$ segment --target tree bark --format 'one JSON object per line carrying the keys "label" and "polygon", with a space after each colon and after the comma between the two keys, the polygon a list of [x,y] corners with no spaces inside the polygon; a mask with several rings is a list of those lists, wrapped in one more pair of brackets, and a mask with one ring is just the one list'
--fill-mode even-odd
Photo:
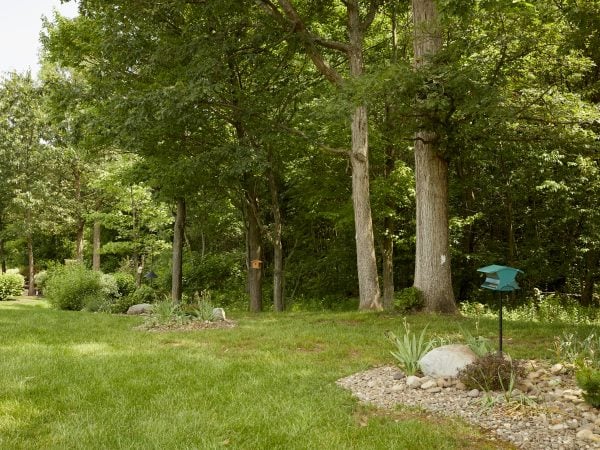
{"label": "tree bark", "polygon": [[80,218],[77,223],[76,242],[76,251],[75,258],[78,262],[83,263],[84,259],[84,241],[85,221]]}
{"label": "tree bark", "polygon": [[252,185],[252,181],[250,181],[249,186],[245,193],[245,202],[247,229],[247,242],[248,286],[250,298],[250,312],[260,312],[262,309],[262,232],[258,215],[258,203],[255,191]]}
{"label": "tree bark", "polygon": [[[356,107],[353,113],[351,126],[352,140],[351,160],[352,170],[352,195],[354,211],[358,277],[360,302],[359,309],[364,310],[371,309],[382,310],[380,289],[379,285],[370,200],[368,138],[368,123],[367,108],[364,104]],[[348,19],[348,26],[350,41],[350,47],[348,52],[351,77],[356,78],[362,76],[364,69],[363,53],[362,49],[363,43],[362,25],[360,20],[358,0],[347,1]]]}
{"label": "tree bark", "polygon": [[[350,154],[352,170],[352,195],[354,210],[357,263],[360,302],[359,309],[382,309],[380,288],[379,287],[370,201],[368,153],[368,132],[367,109],[365,104],[357,105],[352,114],[351,132],[352,136],[352,148]],[[347,10],[349,43],[339,42],[321,38],[310,31],[303,22],[295,8],[289,0],[278,0],[279,8],[272,1],[256,0],[258,4],[281,24],[287,31],[292,24],[292,31],[302,40],[307,54],[318,71],[335,86],[340,87],[344,84],[343,77],[327,63],[320,51],[320,47],[345,53],[349,60],[351,77],[356,78],[362,76],[364,68],[363,55],[363,33],[370,26],[380,2],[371,2],[364,21],[360,18],[359,0],[345,0]]]}
{"label": "tree bark", "polygon": [[101,224],[99,221],[95,221],[93,225],[93,239],[92,262],[92,267],[94,271],[99,271],[101,264],[101,257],[100,253],[101,247]]}
{"label": "tree bark", "polygon": [[4,241],[1,237],[0,240],[0,274],[6,273],[7,269],[6,264],[6,259],[5,252]]}
{"label": "tree bark", "polygon": [[385,310],[389,310],[393,309],[394,303],[394,295],[395,289],[393,271],[393,239],[391,226],[388,222],[392,220],[387,217],[384,221],[385,234],[383,238],[382,249],[382,262],[383,268],[382,272],[383,278],[383,307]]}
{"label": "tree bark", "polygon": [[591,306],[594,304],[594,300],[593,296],[594,292],[596,278],[596,274],[598,262],[598,254],[593,250],[589,250],[586,255],[585,259],[586,263],[585,272],[581,294],[580,304],[583,306]]}
{"label": "tree bark", "polygon": [[184,235],[186,216],[186,204],[184,198],[176,198],[177,205],[173,239],[172,268],[172,301],[175,303],[180,303],[182,296],[182,275],[183,259]]}
{"label": "tree bark", "polygon": [[[438,152],[437,143],[438,137],[435,132],[422,130],[416,133],[414,150],[415,154],[416,202],[416,254],[414,286],[422,292],[426,310],[431,312],[452,313],[457,312],[452,286],[449,245],[448,194],[448,163]],[[427,64],[429,58],[440,50],[442,43],[435,0],[413,0],[414,44],[414,65],[418,68]]]}
{"label": "tree bark", "polygon": [[284,277],[283,254],[282,234],[283,228],[281,210],[279,200],[279,191],[273,165],[273,157],[270,151],[269,156],[270,168],[268,172],[269,182],[269,186],[271,197],[271,205],[273,216],[273,223],[274,227],[273,234],[273,255],[274,259],[273,282],[273,302],[275,311],[279,312],[283,312],[285,307],[284,300]]}
{"label": "tree bark", "polygon": [[34,263],[33,240],[32,235],[28,233],[27,238],[28,264],[28,289],[27,296],[35,296],[35,283],[34,279],[35,273]]}

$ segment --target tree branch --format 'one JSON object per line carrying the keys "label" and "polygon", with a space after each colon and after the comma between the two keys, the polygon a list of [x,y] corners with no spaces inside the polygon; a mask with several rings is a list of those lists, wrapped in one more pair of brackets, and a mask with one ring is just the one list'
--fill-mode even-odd
{"label": "tree branch", "polygon": [[265,11],[284,27],[291,27],[291,32],[299,37],[303,44],[308,55],[319,72],[334,85],[338,86],[343,83],[343,79],[340,74],[327,63],[319,50],[318,51],[317,45],[327,48],[347,53],[349,48],[347,44],[335,41],[324,39],[312,33],[308,30],[292,4],[287,0],[278,0],[281,10],[270,0],[255,0],[259,7]]}

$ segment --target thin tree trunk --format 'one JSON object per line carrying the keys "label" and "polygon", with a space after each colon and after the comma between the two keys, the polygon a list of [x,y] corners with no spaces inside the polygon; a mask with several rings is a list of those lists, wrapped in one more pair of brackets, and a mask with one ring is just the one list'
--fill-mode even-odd
{"label": "thin tree trunk", "polygon": [[392,220],[387,217],[384,221],[385,234],[383,238],[382,249],[383,271],[382,269],[383,281],[383,306],[385,310],[392,310],[394,303],[394,295],[395,289],[393,271],[393,239],[391,226],[388,222]]}
{"label": "thin tree trunk", "polygon": [[182,296],[182,281],[183,253],[184,235],[186,216],[186,204],[184,198],[177,198],[177,205],[173,239],[172,268],[172,301],[175,303],[180,303]]}
{"label": "thin tree trunk", "polygon": [[93,225],[93,239],[92,262],[92,266],[93,270],[98,271],[100,270],[101,262],[101,256],[100,252],[101,248],[101,224],[99,221],[95,221]]}
{"label": "thin tree trunk", "polygon": [[592,306],[594,303],[594,298],[593,298],[595,283],[597,266],[598,260],[596,252],[593,250],[589,250],[585,258],[586,262],[585,274],[583,282],[583,289],[582,289],[580,302],[582,306]]}
{"label": "thin tree trunk", "polygon": [[34,279],[35,273],[34,263],[33,240],[31,234],[28,234],[27,237],[28,264],[28,289],[27,296],[35,296],[35,283]]}
{"label": "thin tree trunk", "polygon": [[258,216],[258,207],[256,195],[253,188],[250,186],[245,195],[246,210],[247,232],[248,286],[250,298],[250,312],[260,312],[262,308],[262,235],[260,223]]}
{"label": "thin tree trunk", "polygon": [[80,218],[77,224],[76,241],[76,253],[75,258],[78,262],[83,263],[84,259],[84,241],[85,221]]}
{"label": "thin tree trunk", "polygon": [[[416,202],[416,254],[414,286],[422,292],[426,310],[432,312],[457,313],[452,286],[449,245],[448,196],[448,163],[438,152],[437,144],[438,136],[432,131],[423,130],[416,133],[414,150],[415,154]],[[414,42],[415,67],[420,67],[426,64],[429,57],[433,56],[441,47],[441,36],[436,7],[434,0],[413,0],[413,18],[415,31]]]}
{"label": "thin tree trunk", "polygon": [[1,237],[0,240],[0,272],[1,274],[6,273],[7,269],[6,264],[6,259],[5,252],[4,241]]}
{"label": "thin tree trunk", "polygon": [[269,186],[271,197],[271,205],[274,223],[273,238],[274,263],[273,280],[273,302],[275,311],[280,312],[284,311],[284,294],[283,287],[284,279],[283,256],[282,231],[283,230],[281,212],[279,200],[279,192],[273,166],[273,155],[269,152],[270,169],[268,170]]}
{"label": "thin tree trunk", "polygon": [[[368,148],[368,123],[367,108],[364,104],[356,107],[353,113],[351,126],[352,138],[351,162],[352,168],[352,195],[354,211],[358,277],[360,302],[359,309],[364,310],[371,309],[378,310],[382,309],[380,288],[378,278],[370,198]],[[358,78],[363,75],[364,65],[362,48],[363,44],[362,26],[359,11],[358,0],[347,1],[348,19],[348,26],[350,41],[349,53],[350,73],[353,78]]]}

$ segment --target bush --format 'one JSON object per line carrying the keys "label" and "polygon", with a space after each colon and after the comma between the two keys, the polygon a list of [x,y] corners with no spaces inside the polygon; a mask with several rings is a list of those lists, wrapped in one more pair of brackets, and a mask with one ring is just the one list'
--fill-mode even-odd
{"label": "bush", "polygon": [[116,272],[111,276],[113,276],[117,284],[120,297],[128,295],[132,293],[136,290],[136,285],[135,278],[132,274],[125,272]]}
{"label": "bush", "polygon": [[589,367],[584,367],[577,371],[576,376],[577,385],[583,390],[583,396],[586,402],[596,408],[600,408],[600,370]]}
{"label": "bush", "polygon": [[518,362],[509,360],[498,354],[489,354],[479,358],[459,372],[458,377],[463,384],[469,389],[479,389],[485,391],[506,391],[518,381],[524,374],[524,369]]}
{"label": "bush", "polygon": [[414,287],[403,289],[395,294],[394,307],[399,311],[403,313],[419,310],[423,308],[424,304],[422,293],[418,289]]}
{"label": "bush", "polygon": [[24,283],[24,277],[19,274],[11,274],[7,273],[5,274],[0,274],[0,301],[6,300],[10,297],[18,296],[22,294]]}
{"label": "bush", "polygon": [[38,291],[38,292],[43,293],[47,279],[48,279],[48,272],[44,270],[39,272],[34,276],[34,284]]}
{"label": "bush", "polygon": [[45,293],[51,305],[57,308],[65,310],[80,310],[89,305],[91,306],[103,303],[106,298],[103,294],[101,280],[101,273],[87,269],[82,264],[71,264],[64,266],[59,266],[49,272],[46,287]]}
{"label": "bush", "polygon": [[105,274],[101,273],[100,278],[100,282],[103,295],[108,299],[114,300],[122,296],[121,295],[118,284],[115,277],[111,274]]}
{"label": "bush", "polygon": [[118,314],[126,313],[129,308],[134,305],[144,303],[154,303],[157,299],[156,291],[151,287],[146,285],[142,285],[134,291],[117,299],[109,307],[110,312]]}

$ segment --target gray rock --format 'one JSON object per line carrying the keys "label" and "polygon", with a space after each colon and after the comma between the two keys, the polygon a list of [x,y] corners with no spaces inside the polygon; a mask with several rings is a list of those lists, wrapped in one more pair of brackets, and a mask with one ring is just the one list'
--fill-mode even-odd
{"label": "gray rock", "polygon": [[223,308],[214,308],[212,312],[213,316],[213,319],[216,321],[225,321],[226,319],[226,317],[225,312]]}
{"label": "gray rock", "polygon": [[599,442],[600,440],[600,436],[596,435],[590,430],[586,429],[584,429],[576,433],[576,438],[582,440],[586,441]]}
{"label": "gray rock", "polygon": [[453,344],[435,348],[422,357],[419,363],[421,370],[425,375],[437,378],[452,378],[456,377],[459,371],[476,360],[477,356],[467,345]]}
{"label": "gray rock", "polygon": [[467,394],[467,396],[471,398],[475,398],[479,396],[480,395],[480,391],[477,389],[472,389],[474,390],[470,390]]}
{"label": "gray rock", "polygon": [[421,386],[422,382],[422,381],[419,377],[412,375],[414,376],[408,376],[406,379],[406,385],[410,388],[415,389]]}
{"label": "gray rock", "polygon": [[437,382],[432,380],[429,380],[422,384],[421,384],[420,388],[423,389],[427,390],[432,388],[437,387]]}
{"label": "gray rock", "polygon": [[152,312],[152,304],[143,303],[141,304],[132,305],[127,311],[128,316],[129,315],[133,315],[148,314]]}
{"label": "gray rock", "polygon": [[403,372],[397,371],[399,372],[394,373],[393,378],[395,380],[401,380],[405,378],[405,374]]}

